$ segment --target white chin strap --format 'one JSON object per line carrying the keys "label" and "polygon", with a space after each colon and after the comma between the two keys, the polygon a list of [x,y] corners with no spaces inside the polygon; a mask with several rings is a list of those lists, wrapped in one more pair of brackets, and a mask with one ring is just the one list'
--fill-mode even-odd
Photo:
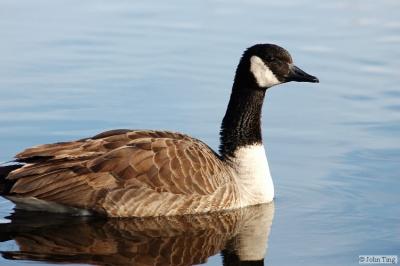
{"label": "white chin strap", "polygon": [[273,86],[281,83],[270,69],[263,61],[262,59],[257,56],[252,56],[250,59],[250,70],[254,76],[258,85],[261,87],[271,87]]}

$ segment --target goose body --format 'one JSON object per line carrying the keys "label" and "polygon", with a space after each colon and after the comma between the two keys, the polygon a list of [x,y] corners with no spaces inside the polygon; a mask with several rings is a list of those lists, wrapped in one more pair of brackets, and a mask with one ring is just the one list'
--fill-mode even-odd
{"label": "goose body", "polygon": [[99,214],[115,217],[136,217],[192,214],[234,209],[269,202],[274,199],[274,189],[261,136],[261,110],[266,90],[275,85],[290,81],[318,82],[317,78],[307,74],[293,65],[289,53],[279,46],[268,44],[260,44],[251,47],[245,51],[238,66],[228,107],[221,128],[221,142],[219,154],[215,152],[202,141],[180,133],[149,130],[111,130],[92,137],[75,141],[42,145],[27,149],[16,155],[16,164],[0,167],[0,195],[12,201],[21,209],[72,213],[80,215]]}

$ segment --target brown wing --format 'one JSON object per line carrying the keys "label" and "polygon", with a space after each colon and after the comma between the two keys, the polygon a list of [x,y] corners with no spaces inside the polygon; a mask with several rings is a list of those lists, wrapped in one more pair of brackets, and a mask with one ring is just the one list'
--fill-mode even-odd
{"label": "brown wing", "polygon": [[[135,208],[132,204],[128,207],[123,205],[131,199],[135,199],[135,204],[145,200],[149,205],[153,202],[161,203],[165,197],[166,202],[173,202],[179,199],[175,196],[186,195],[191,197],[211,195],[230,181],[230,176],[226,174],[223,163],[211,149],[202,142],[182,134],[162,131],[111,131],[100,134],[92,138],[71,142],[43,145],[25,150],[16,156],[19,161],[31,162],[25,166],[12,172],[7,176],[7,180],[16,180],[8,195],[23,197],[33,197],[74,207],[90,209],[100,212],[110,212],[111,208],[114,216],[127,215]],[[120,211],[123,207],[131,210]]]}

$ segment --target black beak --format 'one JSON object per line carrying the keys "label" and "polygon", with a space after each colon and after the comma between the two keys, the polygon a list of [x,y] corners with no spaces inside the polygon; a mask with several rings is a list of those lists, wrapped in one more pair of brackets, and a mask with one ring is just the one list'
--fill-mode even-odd
{"label": "black beak", "polygon": [[291,65],[289,74],[287,78],[287,81],[289,81],[306,82],[319,83],[319,79],[316,77],[308,74],[296,66],[295,65]]}

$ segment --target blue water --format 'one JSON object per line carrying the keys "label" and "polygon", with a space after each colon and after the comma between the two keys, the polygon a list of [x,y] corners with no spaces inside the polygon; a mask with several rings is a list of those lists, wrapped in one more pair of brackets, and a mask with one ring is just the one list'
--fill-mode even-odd
{"label": "blue water", "polygon": [[[360,254],[381,254],[400,255],[400,140],[400,2],[396,0],[331,1],[299,0],[264,1],[260,0],[244,1],[163,1],[142,3],[131,1],[15,1],[1,0],[0,5],[0,161],[7,161],[16,153],[28,146],[87,137],[107,129],[122,128],[166,129],[184,132],[201,139],[217,150],[219,128],[228,100],[235,68],[244,48],[260,42],[277,43],[290,51],[297,65],[320,79],[320,84],[285,84],[268,90],[263,116],[263,134],[276,191],[275,214],[268,242],[267,265],[357,265]],[[0,198],[0,219],[10,215],[13,205]],[[34,264],[30,262],[0,259],[0,265]],[[218,253],[208,259],[208,265],[218,265],[222,262]],[[18,248],[15,243],[0,244],[0,250]]]}

